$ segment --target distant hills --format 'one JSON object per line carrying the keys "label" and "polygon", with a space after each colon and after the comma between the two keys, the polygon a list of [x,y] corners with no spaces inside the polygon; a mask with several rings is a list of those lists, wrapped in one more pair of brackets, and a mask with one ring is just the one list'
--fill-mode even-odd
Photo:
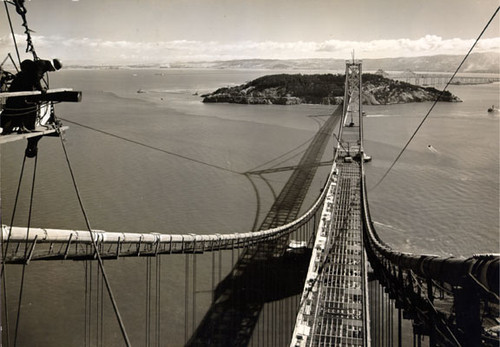
{"label": "distant hills", "polygon": [[[93,69],[148,68],[192,68],[201,69],[205,68],[212,69],[242,69],[287,70],[318,70],[345,71],[345,59],[290,59],[286,60],[274,59],[242,59],[240,60],[209,61],[181,62],[158,64],[104,65],[68,65],[69,68]],[[454,72],[464,57],[463,55],[436,55],[432,56],[408,57],[371,59],[363,59],[363,71],[374,71],[381,70],[388,71],[405,71],[410,70],[416,72]],[[460,70],[461,73],[500,73],[500,52],[487,52],[485,53],[474,53],[470,55]]]}
{"label": "distant hills", "polygon": [[[293,59],[289,60],[267,59],[245,59],[243,60],[213,61],[180,63],[175,63],[168,65],[172,68],[202,68],[225,69],[256,69],[279,70],[345,70],[345,59]],[[375,71],[379,69],[387,71],[407,71],[405,70],[432,72],[454,72],[464,57],[461,55],[437,55],[433,56],[409,57],[372,59],[363,59],[363,71]],[[486,53],[474,53],[470,55],[459,72],[482,73],[500,73],[500,53],[492,52]]]}

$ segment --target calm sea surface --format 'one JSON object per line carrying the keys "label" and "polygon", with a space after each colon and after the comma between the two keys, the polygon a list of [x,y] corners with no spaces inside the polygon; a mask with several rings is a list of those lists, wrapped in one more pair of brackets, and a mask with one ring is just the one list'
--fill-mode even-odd
{"label": "calm sea surface", "polygon": [[[223,233],[249,231],[256,219],[257,197],[249,181],[242,173],[253,169],[291,165],[299,160],[309,141],[334,108],[314,105],[282,106],[203,104],[200,95],[226,85],[236,85],[273,72],[265,71],[189,70],[74,70],[52,73],[51,88],[70,87],[84,92],[82,103],[57,105],[56,114],[63,119],[84,124],[87,128],[67,123],[66,146],[92,227],[108,231],[182,233]],[[439,103],[395,167],[376,189],[372,189],[399,152],[429,109],[432,103],[365,107],[365,148],[374,159],[367,167],[370,208],[380,236],[398,249],[411,252],[451,256],[469,256],[476,253],[499,252],[499,115],[486,113],[489,106],[500,104],[499,84],[452,86],[450,90],[462,99],[462,103]],[[84,330],[84,265],[80,262],[32,262],[27,269],[18,344],[24,346],[82,345]],[[46,137],[40,143],[32,226],[85,230],[59,140]],[[144,343],[144,260],[121,259],[105,264],[122,313],[134,346]],[[170,346],[182,345],[184,336],[183,296],[183,260],[179,257],[162,257],[169,266],[162,283],[164,336],[171,336]],[[1,147],[2,223],[9,224],[25,143],[11,143]],[[10,331],[15,323],[20,273],[17,265],[7,267]],[[104,345],[121,345],[120,335],[107,302]],[[27,224],[30,175],[25,179],[14,225]],[[264,181],[256,179],[261,205],[260,222],[273,202],[273,195]],[[319,192],[329,169],[324,167],[319,170],[303,209],[307,209]],[[276,193],[282,188],[290,173],[266,174]],[[209,288],[209,279],[200,275],[199,292]],[[148,146],[142,146],[89,129],[104,131]],[[203,315],[203,303],[209,302],[209,295],[200,294],[200,319]],[[325,160],[332,158],[333,140],[325,154]],[[32,159],[25,170],[30,174],[33,167]]]}

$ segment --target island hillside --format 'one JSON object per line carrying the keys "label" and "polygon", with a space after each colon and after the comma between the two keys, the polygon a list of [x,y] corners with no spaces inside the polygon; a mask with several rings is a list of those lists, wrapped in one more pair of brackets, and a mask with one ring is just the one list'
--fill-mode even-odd
{"label": "island hillside", "polygon": [[[239,86],[221,88],[212,93],[203,95],[203,102],[208,103],[222,102],[244,104],[270,104],[289,105],[306,103],[307,104],[317,104],[334,105],[342,103],[344,92],[344,82],[345,76],[340,74],[314,74],[310,75],[296,74],[278,74],[264,76]],[[412,102],[435,101],[442,92],[432,87],[422,87],[403,82],[390,79],[374,74],[363,74],[362,100],[364,104],[372,105],[408,103]],[[458,102],[462,100],[445,90],[439,101]]]}

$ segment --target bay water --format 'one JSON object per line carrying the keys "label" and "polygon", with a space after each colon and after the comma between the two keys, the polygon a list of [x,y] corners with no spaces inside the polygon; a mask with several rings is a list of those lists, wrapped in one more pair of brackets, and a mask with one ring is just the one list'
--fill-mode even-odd
{"label": "bay water", "polygon": [[[262,179],[255,178],[258,197],[244,173],[255,169],[285,166],[297,163],[311,138],[335,107],[320,105],[257,105],[203,104],[201,95],[223,86],[236,85],[276,71],[240,70],[111,69],[107,70],[61,70],[51,76],[51,88],[68,87],[83,91],[82,103],[56,105],[56,115],[70,126],[64,141],[93,229],[124,232],[213,233],[246,232],[265,216],[273,201],[273,193]],[[464,257],[479,253],[499,253],[499,114],[486,112],[488,107],[500,104],[499,84],[450,86],[450,90],[462,99],[463,103],[438,103],[404,154],[384,180],[374,188],[433,104],[427,103],[365,107],[365,149],[374,160],[367,165],[368,191],[371,211],[378,233],[394,248],[409,252]],[[27,268],[18,341],[19,346],[82,346],[84,337],[84,266],[82,262],[32,262]],[[31,226],[86,230],[59,139],[45,138],[40,141]],[[105,263],[123,317],[134,345],[142,345],[144,340],[144,319],[145,264],[141,259],[121,259]],[[183,288],[184,258],[163,256],[166,272],[162,283],[164,336],[169,336],[167,345],[176,346],[184,343]],[[25,144],[18,142],[1,146],[2,223],[9,225]],[[17,312],[20,266],[7,266],[8,310],[11,336]],[[13,225],[26,226],[28,216],[30,176],[35,161],[29,160]],[[106,302],[104,342],[106,346],[122,345],[118,327]],[[325,165],[320,168],[303,207],[304,212],[317,196],[329,170]],[[200,306],[210,302],[210,274],[199,274]],[[283,187],[291,172],[265,174],[275,193]],[[331,159],[335,143],[332,138],[323,160]],[[204,311],[200,308],[197,316],[200,320]]]}

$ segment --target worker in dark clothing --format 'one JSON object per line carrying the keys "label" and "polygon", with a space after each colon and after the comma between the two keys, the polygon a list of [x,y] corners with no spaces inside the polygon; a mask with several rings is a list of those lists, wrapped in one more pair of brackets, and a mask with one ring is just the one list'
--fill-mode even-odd
{"label": "worker in dark clothing", "polygon": [[[35,129],[35,125],[37,114],[38,106],[36,102],[29,102],[25,97],[9,97],[7,100],[0,118],[0,124],[3,129],[2,134],[7,134],[12,132],[14,128],[18,128],[18,132],[29,132]],[[54,60],[54,66],[49,60],[37,60],[33,61],[28,59],[21,62],[21,71],[16,75],[9,88],[8,92],[33,91],[40,91],[43,93],[47,90],[40,84],[44,74],[49,71],[54,71],[62,66],[58,60]]]}

